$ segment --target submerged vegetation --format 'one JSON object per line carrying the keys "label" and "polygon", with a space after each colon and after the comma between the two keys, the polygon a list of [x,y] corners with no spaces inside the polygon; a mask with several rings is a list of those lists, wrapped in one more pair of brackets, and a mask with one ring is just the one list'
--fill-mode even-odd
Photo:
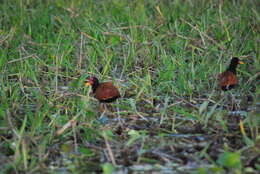
{"label": "submerged vegetation", "polygon": [[[260,19],[260,3],[256,0],[198,0],[194,1],[172,0],[98,0],[94,1],[88,0],[1,0],[0,9],[0,173],[141,173],[194,173],[198,174],[213,173],[257,173],[260,169],[260,95],[260,53],[259,47]],[[91,94],[91,89],[84,86],[87,78],[94,75],[102,81],[112,81],[120,90],[121,98],[111,104],[103,115],[99,108],[99,103]],[[239,86],[229,91],[223,92],[217,86],[217,75],[226,69],[232,57],[239,57],[246,64],[238,66],[237,73]]]}

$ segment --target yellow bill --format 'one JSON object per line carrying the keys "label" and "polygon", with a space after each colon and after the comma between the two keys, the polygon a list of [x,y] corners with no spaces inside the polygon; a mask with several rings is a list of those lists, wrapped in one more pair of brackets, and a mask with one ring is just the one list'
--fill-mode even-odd
{"label": "yellow bill", "polygon": [[239,64],[246,64],[242,61],[239,61]]}
{"label": "yellow bill", "polygon": [[87,82],[86,81],[85,86],[91,86],[91,83]]}

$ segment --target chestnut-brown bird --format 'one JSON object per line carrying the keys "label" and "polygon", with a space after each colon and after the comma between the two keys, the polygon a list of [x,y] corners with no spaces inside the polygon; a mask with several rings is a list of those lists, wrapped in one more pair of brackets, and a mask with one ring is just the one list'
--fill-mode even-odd
{"label": "chestnut-brown bird", "polygon": [[224,91],[230,90],[231,89],[235,87],[238,83],[238,82],[236,74],[236,69],[239,63],[240,64],[244,64],[244,62],[240,61],[239,58],[235,57],[233,57],[229,66],[226,71],[220,74],[219,73],[218,79],[218,83],[220,88]]}
{"label": "chestnut-brown bird", "polygon": [[102,103],[109,103],[114,101],[120,97],[120,93],[118,89],[111,83],[113,82],[107,82],[99,83],[99,80],[95,77],[90,77],[86,83],[85,86],[92,86],[92,90],[94,94],[94,97]]}

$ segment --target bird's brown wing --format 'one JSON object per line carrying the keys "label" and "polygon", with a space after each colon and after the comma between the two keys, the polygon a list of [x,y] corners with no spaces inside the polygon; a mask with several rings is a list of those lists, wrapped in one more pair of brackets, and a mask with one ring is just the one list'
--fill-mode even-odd
{"label": "bird's brown wing", "polygon": [[113,82],[103,82],[105,83],[100,83],[98,87],[95,92],[95,97],[99,100],[106,100],[117,97],[117,98],[120,97],[120,94],[118,90],[112,83]]}
{"label": "bird's brown wing", "polygon": [[219,82],[219,86],[223,87],[224,86],[237,85],[238,81],[237,83],[237,78],[235,74],[234,73],[230,71],[228,71],[221,73],[218,77]]}

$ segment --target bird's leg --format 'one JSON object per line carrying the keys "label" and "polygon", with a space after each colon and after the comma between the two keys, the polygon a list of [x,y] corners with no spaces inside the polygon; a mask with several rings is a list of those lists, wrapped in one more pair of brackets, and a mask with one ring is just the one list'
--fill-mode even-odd
{"label": "bird's leg", "polygon": [[235,110],[235,103],[234,96],[232,94],[231,92],[231,105],[232,109],[231,107],[232,111]]}
{"label": "bird's leg", "polygon": [[120,126],[123,126],[124,121],[121,119],[120,113],[118,105],[118,101],[116,101],[116,109],[117,115],[117,119],[119,122]]}
{"label": "bird's leg", "polygon": [[237,99],[236,98],[233,94],[231,94],[232,98],[232,110],[236,110],[235,111],[240,109],[240,103],[241,101]]}
{"label": "bird's leg", "polygon": [[108,108],[107,107],[108,112],[112,112],[111,111],[112,106],[111,103],[107,103],[106,105]]}
{"label": "bird's leg", "polygon": [[230,90],[228,93],[228,97],[227,95],[229,103],[228,108],[230,111],[235,111],[236,109],[236,101],[235,97]]}
{"label": "bird's leg", "polygon": [[105,110],[104,112],[107,112],[107,104],[104,104]]}
{"label": "bird's leg", "polygon": [[[101,120],[106,112],[106,105],[102,103],[100,105],[100,110],[102,113],[100,117]],[[105,106],[105,110],[104,108]]]}
{"label": "bird's leg", "polygon": [[100,112],[104,113],[102,112],[104,112],[104,108],[103,105],[105,104],[101,103],[100,104],[99,108]]}

